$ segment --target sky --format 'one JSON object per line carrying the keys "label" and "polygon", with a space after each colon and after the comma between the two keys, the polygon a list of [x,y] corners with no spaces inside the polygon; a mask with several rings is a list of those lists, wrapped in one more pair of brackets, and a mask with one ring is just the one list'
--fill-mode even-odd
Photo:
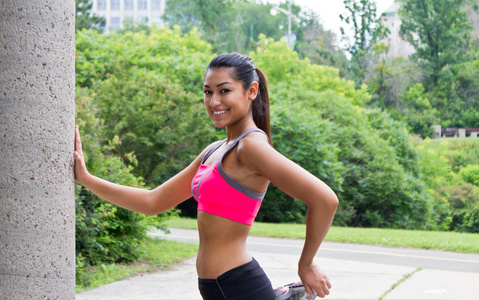
{"label": "sky", "polygon": [[[325,29],[329,30],[336,34],[337,41],[339,41],[341,36],[340,33],[340,27],[346,25],[344,22],[343,24],[339,18],[340,14],[345,12],[344,4],[342,0],[292,0],[295,4],[306,8],[310,8],[319,15],[320,21]],[[394,0],[375,0],[377,9],[378,11],[378,15],[385,11],[387,9],[393,4]],[[266,0],[263,2],[274,3],[279,3],[286,2],[283,0]]]}

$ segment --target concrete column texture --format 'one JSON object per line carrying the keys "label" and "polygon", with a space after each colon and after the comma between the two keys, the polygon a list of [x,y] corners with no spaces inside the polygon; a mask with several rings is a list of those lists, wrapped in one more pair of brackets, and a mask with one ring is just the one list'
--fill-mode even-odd
{"label": "concrete column texture", "polygon": [[75,0],[1,0],[0,5],[0,299],[75,299],[75,188],[73,176],[75,76]]}

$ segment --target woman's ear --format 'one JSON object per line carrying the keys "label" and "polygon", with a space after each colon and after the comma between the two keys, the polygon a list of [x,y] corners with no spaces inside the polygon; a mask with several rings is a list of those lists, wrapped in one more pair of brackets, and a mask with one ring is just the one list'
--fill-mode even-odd
{"label": "woman's ear", "polygon": [[254,81],[253,81],[250,86],[247,92],[248,92],[248,98],[249,100],[253,100],[256,99],[258,93],[259,87],[259,86],[258,82]]}

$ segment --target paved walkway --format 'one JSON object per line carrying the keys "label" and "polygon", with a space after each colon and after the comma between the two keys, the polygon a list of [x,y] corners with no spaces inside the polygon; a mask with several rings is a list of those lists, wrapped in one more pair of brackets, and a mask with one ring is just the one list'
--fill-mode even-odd
{"label": "paved walkway", "polygon": [[[328,275],[333,285],[330,295],[326,299],[385,299],[462,299],[479,299],[479,270],[471,272],[461,272],[426,268],[422,269],[415,266],[358,261],[343,259],[321,257],[316,261]],[[195,269],[195,259],[190,259],[180,264],[177,264],[172,270],[138,276],[103,286],[77,295],[76,300],[86,300],[121,299],[140,300],[144,299],[173,300],[186,299],[201,300],[197,287],[197,277]],[[271,280],[274,287],[291,282],[298,281],[297,272],[298,254],[281,253],[281,251],[268,252],[251,251],[252,255],[258,260]],[[469,256],[474,266],[479,266],[479,255]]]}

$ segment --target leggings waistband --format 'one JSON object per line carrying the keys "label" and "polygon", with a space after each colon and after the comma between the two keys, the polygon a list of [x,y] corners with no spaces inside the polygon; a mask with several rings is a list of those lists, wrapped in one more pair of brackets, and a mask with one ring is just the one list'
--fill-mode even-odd
{"label": "leggings waistband", "polygon": [[274,300],[274,292],[270,281],[257,261],[253,257],[252,261],[232,269],[222,274],[216,279],[198,279],[200,292],[204,299],[205,300],[233,299],[256,300]]}

